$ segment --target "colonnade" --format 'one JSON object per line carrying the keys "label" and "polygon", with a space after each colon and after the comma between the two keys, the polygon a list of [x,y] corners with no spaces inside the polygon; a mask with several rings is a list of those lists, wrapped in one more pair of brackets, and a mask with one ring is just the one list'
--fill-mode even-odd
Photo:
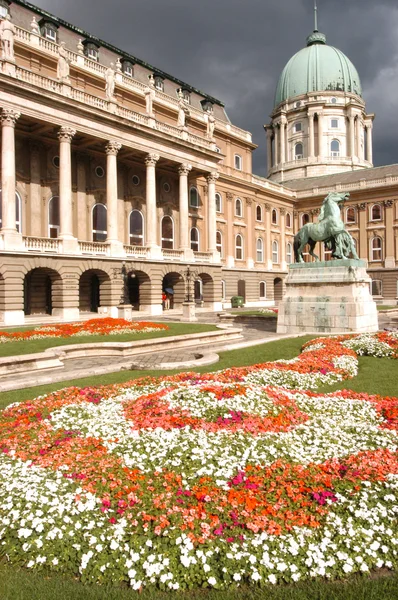
{"label": "colonnade", "polygon": [[[1,154],[2,174],[1,178],[2,202],[2,222],[1,233],[6,241],[6,248],[16,249],[22,245],[22,236],[17,232],[15,219],[16,203],[15,127],[21,113],[5,107],[0,113],[2,146]],[[77,238],[73,232],[72,187],[72,141],[76,134],[76,130],[68,126],[61,126],[57,134],[59,142],[59,185],[60,223],[59,238],[63,243],[64,251],[77,252]],[[107,158],[106,181],[107,223],[107,234],[106,243],[111,246],[111,256],[123,253],[123,242],[118,239],[118,208],[117,157],[122,145],[119,141],[107,140],[104,146]],[[150,153],[145,156],[146,174],[146,228],[145,235],[146,245],[152,258],[160,257],[160,247],[157,228],[156,185],[156,166],[160,158],[160,154]],[[188,176],[193,167],[188,163],[182,163],[178,166],[179,180],[179,249],[190,254],[189,225],[189,199]],[[219,175],[216,171],[205,173],[207,180],[207,214],[207,252],[216,253],[216,191],[215,184]]]}

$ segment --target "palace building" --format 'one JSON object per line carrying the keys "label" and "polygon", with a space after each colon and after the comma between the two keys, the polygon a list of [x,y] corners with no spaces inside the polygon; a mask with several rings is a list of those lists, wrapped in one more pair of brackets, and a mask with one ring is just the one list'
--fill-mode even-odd
{"label": "palace building", "polygon": [[374,115],[366,112],[358,73],[345,54],[326,44],[325,36],[315,29],[302,49],[287,63],[277,86],[275,104],[267,130],[268,178],[256,176],[252,171],[252,134],[231,124],[223,103],[186,83],[22,0],[0,0],[0,35],[2,50],[0,69],[1,161],[0,322],[7,325],[27,323],[31,316],[51,315],[59,320],[74,320],[83,314],[98,313],[117,316],[123,290],[123,271],[128,273],[129,300],[135,309],[154,315],[162,313],[162,290],[171,289],[174,308],[182,304],[186,291],[185,275],[188,265],[195,273],[195,301],[206,309],[217,310],[229,305],[232,296],[243,296],[247,306],[269,306],[281,300],[288,264],[293,261],[293,235],[306,222],[316,219],[322,199],[330,190],[349,191],[352,196],[344,209],[344,219],[362,258],[368,260],[373,295],[380,301],[396,303],[398,274],[398,165],[372,167],[372,129]]}

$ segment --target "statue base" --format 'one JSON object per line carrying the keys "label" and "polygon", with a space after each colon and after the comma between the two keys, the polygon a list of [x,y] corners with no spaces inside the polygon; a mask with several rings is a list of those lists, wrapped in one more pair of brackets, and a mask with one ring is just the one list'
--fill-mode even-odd
{"label": "statue base", "polygon": [[378,330],[378,319],[376,305],[370,293],[370,278],[366,271],[366,261],[350,259],[344,260],[339,259],[322,262],[289,264],[289,272],[286,282],[286,293],[278,308],[278,317],[277,332],[283,334],[316,333],[351,333],[374,332]]}

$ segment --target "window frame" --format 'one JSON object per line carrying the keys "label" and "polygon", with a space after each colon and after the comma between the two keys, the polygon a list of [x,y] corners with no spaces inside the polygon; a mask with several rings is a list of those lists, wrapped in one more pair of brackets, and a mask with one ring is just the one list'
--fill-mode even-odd
{"label": "window frame", "polygon": [[256,262],[261,263],[265,262],[264,261],[264,243],[261,237],[256,239]]}
{"label": "window frame", "polygon": [[[192,208],[198,209],[200,203],[199,192],[196,186],[195,185],[191,185],[189,189],[189,207]],[[196,204],[192,203],[192,192],[195,191],[196,193]]]}
{"label": "window frame", "polygon": [[[48,238],[52,239],[56,239],[59,237],[60,229],[60,204],[59,195],[54,195],[49,198],[47,206],[47,221],[48,225],[47,229],[48,233]],[[51,203],[56,197],[58,200],[58,210],[59,224],[55,224],[50,222],[50,207]],[[53,229],[54,230],[56,234],[55,236],[51,235]]]}
{"label": "window frame", "polygon": [[[161,248],[163,249],[170,250],[174,249],[175,230],[173,218],[169,215],[163,215],[160,225],[161,229]],[[163,235],[163,223],[165,219],[170,219],[172,226],[172,238],[165,238]],[[171,242],[172,246],[171,248],[165,247],[162,242]]]}
{"label": "window frame", "polygon": [[[223,235],[221,231],[220,230],[216,230],[216,250],[220,253],[220,257],[223,258]],[[217,238],[218,234],[220,236],[220,240],[221,241],[217,242]]]}
{"label": "window frame", "polygon": [[159,91],[164,92],[164,81],[165,81],[163,77],[159,75],[154,75],[154,85],[155,89]]}
{"label": "window frame", "polygon": [[[345,210],[345,223],[348,224],[355,224],[357,221],[357,212],[355,208],[356,207],[350,206],[352,207],[347,207]],[[353,220],[349,220],[348,217],[350,211],[353,211],[354,217],[354,219]]]}
{"label": "window frame", "polygon": [[[279,264],[279,244],[277,240],[274,240],[272,243],[272,264]],[[276,257],[276,261],[275,259]]]}
{"label": "window frame", "polygon": [[41,34],[43,38],[53,43],[57,43],[58,41],[58,28],[55,24],[50,21],[45,21],[45,20],[41,22],[40,28]]}
{"label": "window frame", "polygon": [[[242,234],[238,233],[235,237],[235,259],[238,260],[244,260],[244,239]],[[238,237],[240,240],[242,245],[238,245]],[[237,255],[240,254],[240,256]]]}
{"label": "window frame", "polygon": [[[105,243],[107,236],[107,230],[108,226],[107,217],[107,206],[99,202],[96,202],[93,206],[91,212],[91,231],[92,241],[98,243]],[[94,223],[93,221],[94,211],[96,207],[103,207],[105,211],[106,221],[106,229],[104,230],[94,229]],[[105,236],[105,239],[95,239],[96,235]]]}
{"label": "window frame", "polygon": [[[243,203],[242,201],[239,197],[235,199],[235,216],[238,217],[243,218]],[[238,213],[237,211],[237,207],[239,203],[240,209]]]}
{"label": "window frame", "polygon": [[[263,211],[261,205],[258,204],[256,207],[256,221],[259,222],[263,222]],[[260,215],[260,219],[259,217]]]}
{"label": "window frame", "polygon": [[[304,158],[304,146],[302,142],[297,142],[294,146],[294,160],[299,160]],[[301,152],[297,152],[297,148],[298,148],[301,147]]]}
{"label": "window frame", "polygon": [[[279,223],[278,212],[276,208],[273,208],[271,212],[271,224],[274,225],[278,225]],[[275,219],[274,217],[275,215]]]}
{"label": "window frame", "polygon": [[[330,145],[330,154],[331,158],[339,158],[341,155],[341,144],[339,140],[334,138],[334,139],[331,140]],[[338,150],[333,150],[333,145],[334,143],[338,144]]]}
{"label": "window frame", "polygon": [[[9,13],[10,15],[9,7],[9,3],[4,0],[0,0],[0,18],[4,19]],[[3,12],[2,10],[3,8]]]}
{"label": "window frame", "polygon": [[[200,250],[200,233],[198,228],[196,227],[191,227],[190,232],[190,246],[191,250],[195,252],[199,252]],[[193,232],[196,232],[197,240],[193,240],[192,237]],[[196,249],[192,246],[195,245]]]}
{"label": "window frame", "polygon": [[[266,281],[263,280],[259,282],[259,299],[262,300],[266,300],[267,298],[267,288]],[[264,294],[261,294],[262,289],[262,285],[264,288]]]}
{"label": "window frame", "polygon": [[[376,297],[381,298],[383,297],[383,280],[379,279],[372,279],[370,283],[370,293],[372,297]],[[373,285],[375,284],[379,284],[379,290],[377,290],[381,293],[373,293]]]}
{"label": "window frame", "polygon": [[242,171],[243,169],[243,160],[241,155],[236,153],[234,155],[234,166],[235,170]]}
{"label": "window frame", "polygon": [[293,264],[293,245],[291,242],[287,242],[286,247],[286,264]]}
{"label": "window frame", "polygon": [[293,127],[293,131],[294,133],[298,133],[303,131],[303,126],[302,121],[298,121],[294,123]]}
{"label": "window frame", "polygon": [[[133,246],[137,246],[144,247],[145,245],[145,227],[144,216],[142,212],[138,209],[132,209],[129,215],[129,245]],[[142,234],[140,235],[138,234],[136,235],[132,233],[131,222],[131,218],[133,214],[133,213],[137,212],[141,217],[142,227]],[[132,237],[138,238],[141,239],[141,245],[140,243],[136,243],[132,241]]]}
{"label": "window frame", "polygon": [[[379,222],[383,220],[383,213],[381,204],[378,203],[374,203],[370,208],[370,221],[373,222]],[[378,218],[374,218],[373,213],[373,211],[376,207],[379,208],[380,212],[380,217]]]}
{"label": "window frame", "polygon": [[222,197],[221,193],[217,192],[216,191],[215,197],[215,201],[216,213],[222,213]]}
{"label": "window frame", "polygon": [[286,214],[285,223],[286,227],[290,229],[292,228],[292,216],[290,212],[287,212]]}
{"label": "window frame", "polygon": [[[301,224],[301,228],[302,227],[307,224],[311,222],[310,216],[309,213],[305,213],[307,212],[303,213],[302,213],[300,217]],[[304,217],[308,217],[308,221],[304,222]]]}
{"label": "window frame", "polygon": [[[134,77],[134,63],[128,60],[123,60],[122,63],[122,71],[125,76],[132,78]],[[127,71],[130,70],[131,72]]]}
{"label": "window frame", "polygon": [[[330,128],[336,130],[334,129],[339,129],[339,119],[337,118],[331,118],[330,121]],[[333,125],[334,121],[336,124],[337,125]]]}
{"label": "window frame", "polygon": [[[383,239],[379,236],[375,235],[370,241],[370,261],[373,262],[381,262],[383,259]],[[376,240],[380,240],[380,247],[375,247],[374,243]],[[375,257],[375,253],[380,253],[379,257]]]}

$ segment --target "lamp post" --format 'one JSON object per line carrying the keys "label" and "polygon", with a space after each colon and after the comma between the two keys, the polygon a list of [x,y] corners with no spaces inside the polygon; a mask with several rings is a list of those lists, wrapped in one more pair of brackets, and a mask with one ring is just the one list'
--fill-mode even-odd
{"label": "lamp post", "polygon": [[129,286],[128,284],[130,276],[131,278],[136,276],[133,270],[128,271],[125,260],[123,261],[121,271],[122,279],[123,281],[122,292],[120,300],[120,304],[118,310],[119,314],[119,318],[123,318],[127,320],[132,320],[132,306],[130,302]]}
{"label": "lamp post", "polygon": [[185,284],[185,299],[183,305],[183,316],[182,320],[190,322],[197,321],[195,314],[195,310],[194,293],[192,293],[192,283],[196,280],[198,276],[198,271],[191,269],[189,264],[187,268],[183,273]]}

